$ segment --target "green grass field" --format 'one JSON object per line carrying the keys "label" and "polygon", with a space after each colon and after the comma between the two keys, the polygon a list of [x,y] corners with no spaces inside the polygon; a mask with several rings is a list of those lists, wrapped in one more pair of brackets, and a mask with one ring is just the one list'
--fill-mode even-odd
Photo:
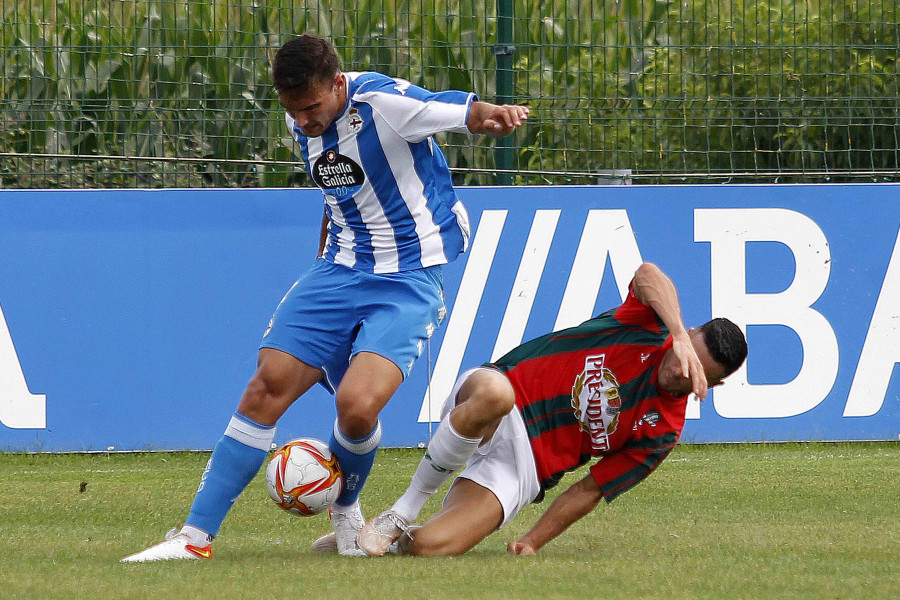
{"label": "green grass field", "polygon": [[[185,516],[207,455],[187,453],[66,455],[0,454],[0,597],[7,599],[234,598],[352,598],[377,599],[430,598],[605,598],[879,599],[900,597],[900,444],[896,443],[680,446],[649,480],[608,506],[604,504],[532,558],[507,555],[506,543],[529,528],[544,505],[531,505],[511,524],[462,557],[435,559],[390,556],[382,559],[356,559],[309,553],[309,542],[330,529],[325,515],[302,519],[285,514],[268,499],[261,473],[237,502],[214,544],[215,560],[125,565],[117,560],[154,542]],[[368,517],[385,508],[405,489],[422,450],[382,450],[362,500]],[[426,506],[425,515],[437,510],[438,496]],[[561,489],[580,475],[564,478]]]}

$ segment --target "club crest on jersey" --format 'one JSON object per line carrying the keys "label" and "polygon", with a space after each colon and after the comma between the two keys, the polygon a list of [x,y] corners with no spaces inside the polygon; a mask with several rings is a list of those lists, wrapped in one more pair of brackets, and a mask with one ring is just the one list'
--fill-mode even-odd
{"label": "club crest on jersey", "polygon": [[331,149],[324,152],[314,163],[311,175],[318,186],[326,193],[338,197],[345,197],[350,196],[360,189],[365,180],[365,175],[360,165],[350,158]]}
{"label": "club crest on jersey", "polygon": [[351,134],[356,134],[361,130],[363,123],[363,119],[359,114],[357,109],[354,108],[349,110],[347,123],[348,129]]}
{"label": "club crest on jersey", "polygon": [[619,395],[619,385],[612,371],[604,366],[605,354],[586,357],[584,370],[576,377],[572,391],[572,404],[581,429],[589,434],[593,449],[603,451],[610,449],[609,437],[615,432],[618,425],[622,401]]}
{"label": "club crest on jersey", "polygon": [[637,431],[637,430],[642,424],[646,424],[652,427],[656,427],[661,417],[659,412],[652,409],[646,413],[635,423],[633,427],[633,431]]}

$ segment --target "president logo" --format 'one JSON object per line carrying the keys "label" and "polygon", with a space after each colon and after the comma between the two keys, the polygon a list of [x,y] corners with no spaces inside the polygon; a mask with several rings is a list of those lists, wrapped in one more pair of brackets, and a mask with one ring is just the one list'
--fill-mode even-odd
{"label": "president logo", "polygon": [[361,167],[352,159],[333,150],[328,150],[313,164],[312,176],[317,185],[327,193],[339,197],[347,197],[359,190],[365,180],[365,174]]}
{"label": "president logo", "polygon": [[609,436],[615,432],[618,426],[622,401],[619,395],[618,382],[612,371],[604,366],[605,354],[586,357],[584,370],[576,377],[572,391],[572,405],[581,430],[589,433],[593,450],[605,451],[610,448]]}

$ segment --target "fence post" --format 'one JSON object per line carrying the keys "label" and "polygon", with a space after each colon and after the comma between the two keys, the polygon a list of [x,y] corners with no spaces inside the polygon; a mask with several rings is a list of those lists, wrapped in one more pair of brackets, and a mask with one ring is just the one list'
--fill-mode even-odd
{"label": "fence post", "polygon": [[[505,104],[513,102],[513,83],[512,58],[515,51],[512,32],[513,20],[513,0],[497,0],[497,39],[493,49],[497,64],[496,69],[496,103]],[[497,172],[495,181],[499,185],[512,185],[513,154],[512,135],[495,141],[495,155]]]}

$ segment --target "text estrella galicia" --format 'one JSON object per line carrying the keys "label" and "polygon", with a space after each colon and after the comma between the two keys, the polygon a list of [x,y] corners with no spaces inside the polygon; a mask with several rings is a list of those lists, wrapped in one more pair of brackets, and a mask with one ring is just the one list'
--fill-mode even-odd
{"label": "text estrella galicia", "polygon": [[333,150],[328,150],[316,160],[311,171],[312,178],[321,189],[327,193],[340,197],[346,197],[358,191],[365,181],[365,174],[361,166],[352,159]]}

